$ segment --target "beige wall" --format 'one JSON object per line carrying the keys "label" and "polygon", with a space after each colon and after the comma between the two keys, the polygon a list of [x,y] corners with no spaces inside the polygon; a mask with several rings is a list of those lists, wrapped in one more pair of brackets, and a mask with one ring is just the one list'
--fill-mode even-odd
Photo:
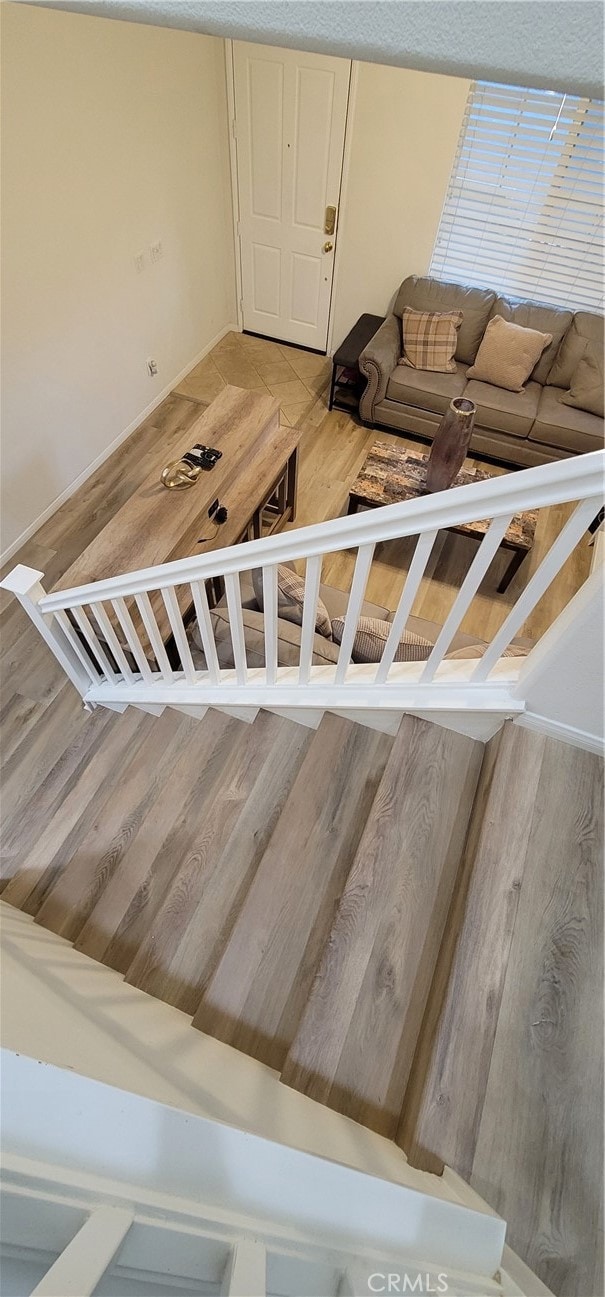
{"label": "beige wall", "polygon": [[410,273],[424,274],[428,269],[460,130],[470,84],[468,80],[366,63],[357,64],[358,81],[351,122],[349,175],[341,211],[332,346],[334,350],[363,311],[385,314],[401,280]]}
{"label": "beige wall", "polygon": [[[210,37],[4,3],[2,9],[3,101],[3,550],[23,534],[165,389],[235,317],[235,302],[223,41]],[[151,264],[149,247],[161,239],[163,260]],[[158,377],[150,380],[145,369],[148,356],[158,361]],[[144,251],[145,271],[135,271],[134,256]]]}

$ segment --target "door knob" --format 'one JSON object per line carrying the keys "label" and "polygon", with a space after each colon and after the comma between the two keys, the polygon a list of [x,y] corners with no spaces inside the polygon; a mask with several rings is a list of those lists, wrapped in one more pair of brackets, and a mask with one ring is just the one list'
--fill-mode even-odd
{"label": "door knob", "polygon": [[323,251],[327,253],[328,252],[330,252],[333,248],[333,244],[330,242],[326,242],[323,246]]}

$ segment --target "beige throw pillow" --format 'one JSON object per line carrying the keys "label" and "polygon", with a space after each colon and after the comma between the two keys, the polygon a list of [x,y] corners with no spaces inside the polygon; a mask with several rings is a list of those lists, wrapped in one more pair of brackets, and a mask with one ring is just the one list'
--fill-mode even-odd
{"label": "beige throw pillow", "polygon": [[604,402],[604,380],[603,363],[594,344],[587,342],[584,353],[576,368],[569,391],[562,394],[559,400],[569,406],[583,410],[603,418],[605,413]]}
{"label": "beige throw pillow", "polygon": [[457,372],[454,357],[458,339],[458,331],[462,323],[463,315],[462,311],[442,312],[421,312],[405,306],[402,313],[403,351],[402,361],[404,365],[425,371],[451,373]]}
{"label": "beige throw pillow", "polygon": [[497,314],[488,324],[473,366],[467,370],[467,378],[486,382],[511,391],[522,392],[526,382],[544,350],[552,341],[552,334],[544,333],[506,321]]}
{"label": "beige throw pillow", "polygon": [[[378,618],[360,617],[351,654],[353,663],[376,663],[380,661],[386,642],[391,630],[391,623]],[[434,646],[431,642],[412,632],[405,631],[401,638],[394,658],[394,662],[413,661],[424,661],[428,658]],[[335,618],[332,622],[332,635],[335,642],[341,644],[344,627],[344,618]]]}
{"label": "beige throw pillow", "polygon": [[[287,565],[283,564],[278,566],[277,580],[278,588],[278,617],[302,626],[305,581],[296,572]],[[327,638],[332,638],[332,624],[327,610],[322,600],[317,600],[315,631]],[[263,612],[263,594],[262,569],[255,569],[252,573],[253,589],[259,609]]]}

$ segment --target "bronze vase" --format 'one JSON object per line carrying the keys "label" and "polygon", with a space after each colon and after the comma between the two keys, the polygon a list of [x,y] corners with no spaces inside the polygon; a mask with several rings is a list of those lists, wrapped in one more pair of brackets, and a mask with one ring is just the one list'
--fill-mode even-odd
{"label": "bronze vase", "polygon": [[452,400],[440,423],[432,445],[427,465],[426,482],[427,491],[434,492],[444,490],[451,486],[460,470],[468,452],[476,413],[476,405],[470,400],[460,397]]}

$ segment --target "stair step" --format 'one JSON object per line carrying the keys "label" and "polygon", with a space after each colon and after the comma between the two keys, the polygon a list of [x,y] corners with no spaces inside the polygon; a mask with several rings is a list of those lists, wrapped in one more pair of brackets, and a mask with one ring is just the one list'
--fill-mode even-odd
{"label": "stair step", "polygon": [[248,724],[253,724],[258,714],[259,709],[248,706],[236,707],[238,706],[225,706],[221,705],[219,709],[223,714],[240,720]]}
{"label": "stair step", "polygon": [[[268,716],[261,716],[254,727],[243,728],[239,721],[234,732],[231,719],[223,742],[219,744],[207,766],[201,790],[170,842],[163,845],[144,884],[124,919],[126,935],[132,950],[125,973],[129,984],[139,985],[139,977],[146,977],[154,944],[152,935],[165,899],[180,877],[186,890],[188,879],[211,868],[221,853],[256,781],[259,767],[270,750],[281,722]],[[113,942],[106,955],[106,962],[111,962],[114,946]],[[118,930],[117,939],[121,942],[123,934]],[[123,969],[123,951],[119,968]]]}
{"label": "stair step", "polygon": [[66,796],[57,795],[58,808],[52,818],[37,820],[38,829],[32,845],[21,854],[19,870],[3,892],[6,901],[35,915],[53,884],[63,861],[71,855],[78,840],[83,837],[119,782],[125,761],[125,751],[131,757],[148,733],[152,720],[130,708],[124,716],[103,718],[104,723],[99,724],[96,711],[90,718],[91,734],[96,732],[92,750],[84,754],[78,748],[78,765]]}
{"label": "stair step", "polygon": [[481,743],[407,715],[402,721],[353,863],[301,1022],[285,1063],[282,1079],[295,1088],[391,1138],[396,1134],[403,1098],[463,847],[483,753]]}
{"label": "stair step", "polygon": [[[190,718],[190,723],[183,718],[182,741],[166,780],[156,793],[155,800],[133,839],[128,841],[119,865],[103,890],[75,942],[75,948],[97,960],[105,962],[106,951],[114,939],[136,897],[144,886],[157,855],[174,836],[184,818],[195,816],[203,810],[203,800],[200,785],[214,749],[228,727],[234,735],[240,729],[237,722],[232,723],[218,712],[209,712],[202,725]],[[125,971],[134,956],[130,944],[121,971]]]}
{"label": "stair step", "polygon": [[[109,914],[114,925],[109,941],[104,941],[103,962],[125,975],[149,931],[177,871],[199,841],[198,852],[202,853],[205,845],[204,831],[221,785],[228,776],[229,766],[249,731],[238,722],[213,711],[200,725],[192,719],[180,721],[193,729],[193,737],[169,774],[157,802],[108,886],[106,904],[100,901],[105,933]],[[94,946],[99,916],[94,910],[75,944],[88,954],[89,936]]]}
{"label": "stair step", "polygon": [[74,941],[92,912],[99,897],[121,863],[123,857],[150,810],[163,784],[170,775],[189,725],[193,725],[168,709],[153,728],[155,760],[149,763],[147,744],[132,751],[132,758],[122,771],[122,777],[84,836],[80,836],[70,856],[69,849],[72,844],[69,840],[61,849],[56,879],[48,891],[36,917],[37,922],[69,940]]}
{"label": "stair step", "polygon": [[[602,973],[598,918],[602,913],[602,765],[600,757],[508,722],[488,747],[457,895],[452,906],[398,1135],[416,1165],[433,1167],[447,1160],[463,1178],[485,1188],[494,1207],[513,1202],[520,1169],[540,1155],[543,1199],[528,1196],[514,1243],[529,1254],[551,1202],[552,1187],[564,1166],[566,1207],[559,1223],[571,1239],[581,1233],[579,1207],[587,1184],[598,1184],[602,1173],[602,1155],[590,1107],[601,1086],[602,1045],[595,1021],[602,1018]],[[508,1066],[515,1066],[515,1086],[501,1083]],[[571,1128],[563,1119],[571,1102],[576,1117]]]}
{"label": "stair step", "polygon": [[[25,753],[21,744],[14,752],[14,762],[10,768],[20,775],[22,787],[32,800],[19,801],[11,815],[2,797],[2,873],[7,886],[15,875],[27,867],[30,879],[34,865],[30,854],[54,815],[62,812],[63,804],[71,789],[105,735],[116,722],[105,710],[100,708],[92,713],[83,713],[79,700],[75,700],[75,706],[81,723],[75,731],[65,733],[67,745],[36,786],[36,779],[29,765],[29,753]],[[13,905],[20,905],[19,896],[26,897],[28,889],[22,887],[26,879],[21,879],[18,890],[11,894]],[[48,707],[49,713],[58,705],[54,700]]]}
{"label": "stair step", "polygon": [[308,746],[305,758],[258,869],[219,964],[206,989],[193,1025],[256,1057],[271,1066],[280,1068],[297,1026],[338,900],[392,745],[392,740],[337,717],[326,716]]}
{"label": "stair step", "polygon": [[233,824],[231,832],[221,826],[207,845],[202,859],[192,855],[177,874],[152,927],[128,973],[128,980],[141,989],[193,1015],[197,1009],[203,990],[216,966],[311,740],[310,732],[298,724],[273,718],[255,722],[253,734],[254,763],[249,772],[254,780],[247,799],[233,823],[239,803],[230,803],[228,789],[226,806],[218,804],[217,810]]}

